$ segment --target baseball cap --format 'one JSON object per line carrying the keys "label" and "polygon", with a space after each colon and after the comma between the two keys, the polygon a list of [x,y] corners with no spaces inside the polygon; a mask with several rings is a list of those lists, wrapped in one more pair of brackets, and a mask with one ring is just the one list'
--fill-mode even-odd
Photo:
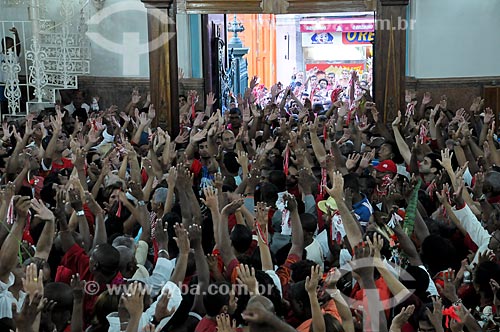
{"label": "baseball cap", "polygon": [[385,160],[381,162],[376,166],[374,167],[375,169],[376,170],[380,172],[386,172],[397,173],[397,167],[395,163],[391,160]]}

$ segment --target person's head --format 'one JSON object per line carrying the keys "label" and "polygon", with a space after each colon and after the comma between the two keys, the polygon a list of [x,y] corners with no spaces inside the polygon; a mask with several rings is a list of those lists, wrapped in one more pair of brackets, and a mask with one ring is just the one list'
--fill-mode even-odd
{"label": "person's head", "polygon": [[366,195],[367,196],[371,196],[376,186],[376,181],[374,177],[370,175],[367,175],[363,174],[358,178],[359,188],[360,192]]}
{"label": "person's head", "polygon": [[157,213],[157,215],[158,215],[163,212],[164,206],[168,192],[168,188],[160,187],[155,190],[153,196],[151,200],[151,206],[153,211]]}
{"label": "person's head", "polygon": [[327,78],[330,85],[333,85],[335,82],[335,73],[331,72],[332,73],[328,73]]}
{"label": "person's head", "polygon": [[419,172],[424,175],[437,173],[441,168],[441,167],[438,161],[440,157],[435,153],[430,153],[428,154],[427,154],[419,165]]}
{"label": "person's head", "polygon": [[[325,322],[326,332],[343,332],[345,331],[343,326],[339,321],[339,320],[334,317],[330,314],[324,312],[323,317],[323,318]],[[312,325],[311,324],[310,332],[315,332]]]}
{"label": "person's head", "polygon": [[241,117],[241,113],[240,109],[236,108],[231,108],[229,112],[229,122],[234,130],[241,127],[241,123],[242,121]]}
{"label": "person's head", "polygon": [[291,269],[292,273],[291,274],[291,280],[295,283],[302,282],[300,281],[305,281],[307,276],[311,275],[311,267],[315,266],[317,264],[313,261],[308,259],[304,259],[292,264]]}
{"label": "person's head", "polygon": [[389,159],[393,161],[396,156],[397,146],[390,142],[384,142],[380,147],[378,151],[378,158],[380,161],[389,160]]}
{"label": "person's head", "polygon": [[198,143],[198,152],[200,156],[202,159],[206,159],[210,158],[210,154],[208,145],[208,141],[205,139],[204,139],[199,142]]}
{"label": "person's head", "polygon": [[263,182],[256,191],[255,193],[256,201],[263,202],[264,202],[269,206],[274,206],[278,198],[278,196],[279,190],[277,186],[272,183],[268,182]]}
{"label": "person's head", "polygon": [[264,107],[270,105],[272,101],[272,95],[271,93],[267,93],[262,97],[261,102],[262,107]]}
{"label": "person's head", "polygon": [[[42,311],[42,317],[41,322],[47,322],[51,321],[56,327],[56,331],[63,331],[68,325],[71,320],[73,303],[73,292],[71,288],[68,284],[60,282],[54,282],[44,285],[44,296],[47,300],[56,302],[52,310],[50,311]],[[41,331],[48,326],[41,327]],[[45,316],[50,315],[50,318]]]}
{"label": "person's head", "polygon": [[235,297],[232,288],[231,284],[224,282],[219,282],[210,285],[210,292],[206,292],[203,297],[203,302],[206,312],[209,317],[215,317],[220,314],[231,314],[235,312],[236,306]]}
{"label": "person's head", "polygon": [[122,190],[121,184],[116,183],[105,188],[104,194],[105,198],[108,198],[108,202],[107,202],[109,206],[112,206],[119,201],[119,194]]}
{"label": "person's head", "polygon": [[[456,249],[450,241],[450,240],[444,238],[439,235],[431,234],[424,239],[421,246],[421,257],[423,262],[428,266],[430,274],[434,275],[439,272],[451,268],[457,268],[457,253]],[[439,256],[435,254],[439,252]]]}
{"label": "person's head", "polygon": [[85,95],[84,94],[81,90],[75,90],[72,97],[72,101],[75,108],[76,109],[78,109],[82,107],[82,105],[84,102]]}
{"label": "person's head", "polygon": [[276,170],[275,171],[271,171],[269,174],[269,182],[277,186],[278,190],[282,192],[286,190],[286,183],[287,179],[285,174],[283,171],[279,170],[280,171]]}
{"label": "person's head", "polygon": [[486,261],[479,264],[476,269],[474,275],[473,284],[476,291],[482,298],[488,301],[493,300],[494,296],[493,292],[490,285],[490,280],[492,279],[500,283],[500,265],[496,262]]}
{"label": "person's head", "polygon": [[32,263],[36,264],[37,268],[36,270],[38,271],[42,270],[43,272],[43,282],[45,283],[50,281],[51,277],[51,270],[50,266],[46,260],[39,257],[31,257],[23,261],[23,266],[27,266],[31,264]]}
{"label": "person's head", "polygon": [[314,84],[312,85],[316,84],[318,79],[316,75],[312,75],[310,79],[311,84]]}
{"label": "person's head", "polygon": [[135,250],[132,249],[126,246],[117,246],[116,249],[119,253],[119,268],[121,273],[123,277],[127,278],[131,278],[134,274],[137,269],[137,262],[135,256]]}
{"label": "person's head", "polygon": [[246,252],[249,248],[252,242],[252,233],[248,227],[244,225],[236,224],[233,228],[230,235],[231,243],[236,252],[242,254]]}
{"label": "person's head", "polygon": [[322,79],[319,81],[319,85],[321,89],[326,89],[328,86],[328,80],[326,79]]}
{"label": "person's head", "polygon": [[129,235],[121,235],[115,237],[112,242],[112,246],[116,248],[120,246],[124,246],[130,249],[135,251],[136,247],[135,241],[133,237]]}
{"label": "person's head", "polygon": [[495,197],[500,195],[500,172],[494,171],[489,171],[491,172],[487,172],[484,178],[483,191],[483,195],[484,193],[487,198],[490,198]]}
{"label": "person's head", "polygon": [[289,295],[291,308],[295,317],[296,317],[302,321],[305,321],[311,318],[311,313],[310,302],[308,294],[305,288],[305,281],[299,281],[291,285],[289,291]]}
{"label": "person's head", "polygon": [[98,245],[92,252],[90,256],[89,264],[89,268],[91,272],[94,276],[96,281],[100,283],[109,283],[116,275],[119,270],[120,264],[120,254],[118,250],[111,245],[106,243]]}
{"label": "person's head", "polygon": [[227,152],[224,154],[223,161],[224,165],[229,173],[235,176],[238,174],[240,167],[239,163],[237,161],[237,154],[234,152]]}
{"label": "person's head", "polygon": [[181,108],[186,105],[187,101],[187,97],[184,95],[179,95],[178,99],[179,105],[180,109]]}
{"label": "person's head", "polygon": [[19,165],[25,165],[25,161],[29,161],[29,170],[32,171],[36,171],[40,169],[40,160],[38,152],[38,148],[34,147],[28,147],[30,148],[25,148],[23,153],[19,154],[18,161]]}
{"label": "person's head", "polygon": [[302,72],[297,72],[295,76],[295,80],[298,82],[299,82],[303,83],[304,81],[304,73]]}
{"label": "person's head", "polygon": [[3,54],[7,54],[7,50],[12,49],[13,49],[14,45],[14,39],[6,36],[2,40],[2,52]]}
{"label": "person's head", "polygon": [[427,303],[426,305],[422,307],[418,314],[417,313],[418,328],[417,332],[436,332],[436,330],[433,325],[430,321],[426,311],[427,307],[432,313],[433,309],[432,303]]}
{"label": "person's head", "polygon": [[319,95],[314,95],[313,98],[313,105],[322,105],[323,101],[323,97]]}
{"label": "person's head", "polygon": [[100,294],[97,299],[93,308],[93,312],[92,327],[99,331],[108,331],[109,323],[106,316],[113,312],[117,312],[119,308],[120,298],[122,294],[115,294],[106,291]]}
{"label": "person's head", "polygon": [[300,215],[300,218],[304,235],[304,246],[307,246],[312,243],[317,227],[317,218],[313,215],[308,213],[304,213]]}
{"label": "person's head", "polygon": [[233,151],[235,146],[236,141],[235,140],[235,136],[233,132],[229,130],[225,130],[222,134],[222,146],[224,150],[229,151]]}
{"label": "person's head", "polygon": [[395,163],[391,160],[384,160],[374,167],[375,171],[375,177],[377,184],[387,183],[388,181],[392,180],[397,173],[397,167]]}

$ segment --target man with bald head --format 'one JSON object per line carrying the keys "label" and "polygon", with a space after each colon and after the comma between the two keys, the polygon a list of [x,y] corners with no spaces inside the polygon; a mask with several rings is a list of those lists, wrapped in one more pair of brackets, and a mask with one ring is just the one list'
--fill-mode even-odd
{"label": "man with bald head", "polygon": [[120,254],[120,261],[119,266],[120,272],[125,279],[136,280],[143,282],[149,286],[151,290],[151,297],[156,297],[159,293],[164,285],[168,282],[172,274],[175,264],[174,260],[170,260],[160,255],[157,260],[155,267],[151,275],[145,267],[138,262],[135,247],[135,242],[131,237],[123,236],[119,236],[113,242],[113,246],[117,249]]}
{"label": "man with bald head", "polygon": [[293,327],[284,322],[276,316],[273,303],[266,297],[260,295],[256,295],[251,297],[244,312],[242,314],[243,319],[248,322],[249,330],[251,332],[275,332],[279,331],[281,332],[296,331]]}

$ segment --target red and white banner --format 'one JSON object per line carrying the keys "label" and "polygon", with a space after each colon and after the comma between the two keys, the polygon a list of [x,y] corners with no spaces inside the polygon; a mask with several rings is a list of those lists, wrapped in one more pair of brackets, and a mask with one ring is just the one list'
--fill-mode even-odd
{"label": "red and white banner", "polygon": [[375,22],[373,17],[368,17],[366,18],[307,18],[300,21],[300,31],[303,32],[316,33],[339,32],[370,32],[375,31]]}

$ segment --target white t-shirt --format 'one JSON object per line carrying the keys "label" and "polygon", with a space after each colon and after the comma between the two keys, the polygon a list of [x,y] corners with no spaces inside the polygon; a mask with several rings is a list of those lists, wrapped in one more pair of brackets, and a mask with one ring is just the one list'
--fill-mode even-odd
{"label": "white t-shirt", "polygon": [[[70,115],[72,115],[76,109],[73,103],[73,102],[70,104],[65,106],[64,109],[68,111]],[[88,114],[90,107],[88,104],[84,103],[81,106],[81,108],[84,108]]]}

